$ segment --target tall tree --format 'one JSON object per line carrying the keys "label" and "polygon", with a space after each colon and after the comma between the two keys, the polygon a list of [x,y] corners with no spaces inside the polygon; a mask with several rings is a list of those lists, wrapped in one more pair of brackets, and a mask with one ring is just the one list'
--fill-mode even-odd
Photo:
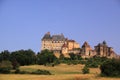
{"label": "tall tree", "polygon": [[36,62],[36,56],[34,52],[30,49],[28,50],[22,50],[16,51],[11,53],[11,55],[12,63],[15,59],[20,65],[26,65],[35,64]]}
{"label": "tall tree", "polygon": [[37,54],[38,64],[42,65],[48,63],[52,63],[57,59],[55,55],[54,56],[53,52],[50,51],[46,49],[46,50],[41,51],[41,53]]}
{"label": "tall tree", "polygon": [[10,52],[7,50],[5,50],[1,52],[0,55],[0,61],[6,60],[10,60]]}

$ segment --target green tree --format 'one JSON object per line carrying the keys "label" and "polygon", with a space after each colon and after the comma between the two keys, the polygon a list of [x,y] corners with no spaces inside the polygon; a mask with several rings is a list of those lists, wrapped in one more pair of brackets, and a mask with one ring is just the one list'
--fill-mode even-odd
{"label": "green tree", "polygon": [[83,66],[85,67],[82,69],[83,74],[88,74],[89,72],[89,68],[87,66]]}
{"label": "green tree", "polygon": [[56,56],[53,54],[54,53],[50,51],[46,49],[46,50],[41,51],[41,53],[37,54],[37,60],[38,64],[43,65],[44,63],[44,65],[48,63],[52,63],[56,60],[57,60]]}
{"label": "green tree", "polygon": [[26,65],[35,64],[37,59],[35,53],[30,49],[26,50],[23,50],[15,51],[11,53],[11,60],[14,64],[15,60],[21,65]]}
{"label": "green tree", "polygon": [[92,68],[97,68],[99,64],[98,63],[94,58],[90,58],[90,60],[89,58],[85,64],[85,66]]}
{"label": "green tree", "polygon": [[17,61],[18,60],[13,60],[12,64],[13,68],[14,69],[18,69],[20,65],[19,64]]}
{"label": "green tree", "polygon": [[76,60],[77,59],[76,54],[72,53],[69,53],[69,55],[71,59],[72,60]]}
{"label": "green tree", "polygon": [[102,76],[115,77],[120,77],[120,60],[119,60],[111,59],[113,60],[108,60],[105,62],[100,66],[101,74]]}
{"label": "green tree", "polygon": [[6,60],[10,60],[10,52],[7,50],[5,50],[1,52],[0,55],[0,61]]}

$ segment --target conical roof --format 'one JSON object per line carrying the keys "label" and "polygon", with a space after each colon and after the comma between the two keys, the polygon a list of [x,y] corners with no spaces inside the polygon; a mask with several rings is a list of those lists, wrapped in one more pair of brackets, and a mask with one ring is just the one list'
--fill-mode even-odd
{"label": "conical roof", "polygon": [[90,44],[89,46],[88,41],[87,43],[86,40],[82,46],[83,47],[90,47]]}

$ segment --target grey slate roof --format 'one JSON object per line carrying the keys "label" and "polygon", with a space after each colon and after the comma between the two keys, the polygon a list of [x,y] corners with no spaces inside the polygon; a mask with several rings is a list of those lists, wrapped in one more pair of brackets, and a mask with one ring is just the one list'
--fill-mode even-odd
{"label": "grey slate roof", "polygon": [[53,35],[52,38],[53,41],[60,41],[65,40],[65,38],[63,34],[59,34],[61,35]]}
{"label": "grey slate roof", "polygon": [[43,40],[50,40],[50,39],[54,41],[62,41],[66,39],[63,34],[57,35],[53,35],[51,36],[49,32],[47,33],[46,33],[42,39]]}
{"label": "grey slate roof", "polygon": [[47,39],[51,39],[52,38],[49,32],[47,33],[46,33],[42,39],[42,40]]}

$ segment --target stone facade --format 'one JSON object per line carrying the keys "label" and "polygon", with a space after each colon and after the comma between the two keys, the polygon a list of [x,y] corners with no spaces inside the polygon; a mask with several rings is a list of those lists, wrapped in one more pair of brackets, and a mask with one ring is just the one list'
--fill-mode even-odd
{"label": "stone facade", "polygon": [[69,40],[66,38],[65,38],[63,34],[56,35],[52,35],[51,37],[50,32],[47,32],[42,39],[42,43],[41,50],[43,50],[47,49],[53,51],[55,53],[60,53],[67,54],[71,52],[76,53],[78,52],[74,49],[80,48],[79,42],[78,44],[77,42],[73,40]]}
{"label": "stone facade", "polygon": [[96,47],[95,45],[95,50],[98,56],[103,57],[113,58],[117,57],[117,56],[112,47],[108,47],[107,43],[104,41],[102,42],[104,43],[99,43]]}
{"label": "stone facade", "polygon": [[85,42],[82,47],[81,50],[81,55],[83,58],[87,58],[97,56],[111,58],[117,58],[117,56],[112,47],[108,47],[106,42],[104,40],[103,43],[99,43],[96,47],[95,45],[95,49],[92,49],[88,43],[89,42]]}
{"label": "stone facade", "polygon": [[41,50],[47,49],[50,50],[61,50],[62,47],[66,40],[66,37],[65,39],[63,34],[57,35],[55,35],[51,36],[49,31],[48,33],[46,33],[42,39],[42,43]]}
{"label": "stone facade", "polygon": [[87,58],[92,57],[96,55],[96,52],[92,49],[88,43],[88,42],[85,41],[83,45],[82,46],[81,50],[81,54],[83,58]]}
{"label": "stone facade", "polygon": [[65,38],[63,34],[55,35],[53,35],[51,36],[50,32],[47,32],[42,39],[42,43],[41,50],[43,50],[47,49],[52,51],[56,54],[55,55],[59,56],[57,55],[63,54],[67,56],[68,56],[69,53],[79,54],[84,58],[88,58],[96,56],[104,57],[113,58],[117,58],[119,57],[114,51],[112,47],[108,47],[107,43],[104,41],[102,42],[104,43],[99,43],[98,45],[94,47],[96,49],[92,49],[90,45],[89,46],[88,42],[84,42],[84,43],[80,49],[80,47],[79,43],[78,43],[74,40],[70,40],[66,38]]}

